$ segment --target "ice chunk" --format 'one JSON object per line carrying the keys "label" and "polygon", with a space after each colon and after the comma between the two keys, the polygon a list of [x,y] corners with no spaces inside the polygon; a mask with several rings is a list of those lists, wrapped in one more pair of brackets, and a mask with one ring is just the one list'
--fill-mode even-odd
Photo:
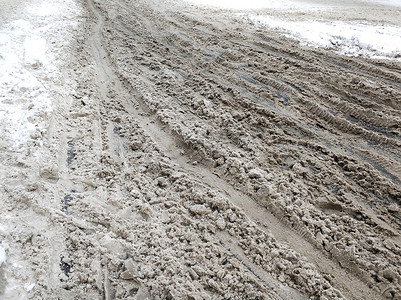
{"label": "ice chunk", "polygon": [[0,245],[0,266],[1,266],[6,262],[7,256],[6,258],[6,253],[4,247]]}
{"label": "ice chunk", "polygon": [[32,284],[27,283],[24,285],[24,289],[28,292],[30,291],[34,288],[35,284],[36,283],[30,283]]}

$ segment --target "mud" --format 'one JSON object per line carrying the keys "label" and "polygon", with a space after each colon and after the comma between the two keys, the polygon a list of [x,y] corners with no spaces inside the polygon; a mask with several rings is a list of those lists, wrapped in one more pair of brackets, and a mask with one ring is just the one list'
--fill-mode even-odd
{"label": "mud", "polygon": [[37,299],[325,299],[401,299],[401,85],[400,64],[394,61],[340,56],[332,52],[308,48],[266,29],[256,28],[222,10],[194,7],[175,1],[82,0],[80,4],[79,30],[73,32],[75,39],[62,57],[63,93],[52,86],[55,104],[47,132],[35,148],[45,153],[38,159],[1,150],[3,166],[11,170],[1,185],[3,211],[0,249],[5,248],[8,259],[0,262],[0,294],[6,299],[26,298]]}

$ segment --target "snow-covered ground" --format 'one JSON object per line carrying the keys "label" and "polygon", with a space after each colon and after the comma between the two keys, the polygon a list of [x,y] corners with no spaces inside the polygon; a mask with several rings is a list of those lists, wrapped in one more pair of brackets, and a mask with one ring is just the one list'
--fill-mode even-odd
{"label": "snow-covered ground", "polygon": [[[381,24],[373,23],[366,21],[341,21],[322,19],[317,20],[313,15],[305,20],[306,13],[314,11],[325,11],[334,10],[341,7],[342,3],[336,3],[336,1],[323,1],[319,3],[287,0],[281,1],[264,1],[260,0],[238,1],[188,0],[186,1],[200,5],[212,6],[221,8],[239,10],[251,10],[264,9],[280,11],[282,13],[271,15],[266,15],[261,12],[252,11],[245,13],[237,13],[241,18],[249,20],[257,26],[265,26],[276,30],[291,38],[299,40],[302,44],[314,47],[320,47],[334,50],[341,54],[346,55],[357,56],[362,55],[366,57],[377,58],[381,59],[386,58],[401,60],[401,27],[385,23],[385,19]],[[401,0],[362,0],[358,1],[344,2],[344,4],[361,5],[386,5],[387,9],[396,10],[400,10],[401,4]],[[291,13],[297,11],[304,14],[303,20],[291,19],[282,11],[287,11]]]}

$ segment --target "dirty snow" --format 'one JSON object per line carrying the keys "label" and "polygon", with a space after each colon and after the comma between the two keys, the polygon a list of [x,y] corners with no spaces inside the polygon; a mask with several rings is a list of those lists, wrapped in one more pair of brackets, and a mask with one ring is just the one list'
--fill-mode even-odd
{"label": "dirty snow", "polygon": [[[31,0],[13,19],[0,27],[0,190],[0,291],[0,299],[104,299],[226,298],[231,299],[377,299],[401,295],[400,269],[398,233],[400,188],[397,182],[401,169],[397,101],[400,89],[388,81],[401,82],[391,70],[392,62],[384,62],[373,70],[354,59],[334,55],[332,60],[316,60],[316,53],[323,56],[328,53],[298,48],[298,42],[271,33],[273,47],[266,42],[264,31],[252,26],[242,28],[222,11],[190,9],[168,1],[83,1],[81,13],[74,0]],[[353,97],[360,102],[338,100],[344,89],[359,92]],[[291,3],[275,1],[269,8],[292,8]],[[371,114],[371,98],[385,117]],[[264,1],[252,1],[245,4],[263,8]],[[255,51],[254,45],[269,47],[269,52]],[[372,158],[373,164],[362,163],[361,155]],[[382,164],[383,175],[373,167]],[[380,149],[372,142],[385,144],[386,148]],[[296,54],[287,61],[289,49]],[[342,113],[339,121],[331,112]],[[370,203],[379,203],[373,213]],[[344,153],[343,148],[351,149],[356,153]],[[373,131],[381,125],[382,135]],[[228,7],[236,2],[221,1]],[[377,277],[382,283],[370,285]]]}
{"label": "dirty snow", "polygon": [[[79,15],[80,9],[75,0],[52,0],[48,1],[32,0],[20,3],[4,2],[0,11],[0,17],[6,16],[4,23],[0,23],[0,179],[1,187],[0,241],[11,241],[39,226],[40,221],[34,220],[27,210],[18,211],[24,198],[20,195],[11,200],[7,196],[7,191],[23,189],[29,178],[35,184],[41,166],[50,160],[49,153],[49,145],[45,142],[51,126],[51,120],[56,108],[55,97],[65,92],[63,75],[58,67],[65,62],[66,48],[72,40],[72,30],[77,27],[78,22],[75,18]],[[0,246],[0,299],[26,299],[35,286],[37,278],[28,271],[25,261],[20,252],[8,243],[6,248]],[[7,258],[5,249],[9,250]]]}

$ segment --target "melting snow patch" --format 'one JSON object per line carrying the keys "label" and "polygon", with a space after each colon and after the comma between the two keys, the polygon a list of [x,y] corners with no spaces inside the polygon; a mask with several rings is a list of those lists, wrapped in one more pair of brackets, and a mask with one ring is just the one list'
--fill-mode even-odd
{"label": "melting snow patch", "polygon": [[[321,4],[313,3],[309,3],[306,1],[277,0],[272,0],[268,1],[264,0],[222,0],[218,1],[212,0],[185,0],[185,1],[200,5],[212,6],[217,7],[229,9],[238,9],[242,10],[253,9],[275,9],[284,10],[289,9],[293,10],[295,9],[302,10],[306,10],[326,7],[330,3],[319,3]],[[359,0],[360,2],[373,3],[384,5],[395,6],[401,7],[401,0]],[[353,0],[356,2],[358,2],[358,0]]]}
{"label": "melting snow patch", "polygon": [[380,25],[357,23],[349,23],[336,21],[330,23],[319,21],[290,21],[266,16],[242,15],[241,16],[251,21],[260,26],[264,25],[281,31],[288,37],[295,38],[301,41],[301,43],[309,46],[320,47],[337,50],[341,54],[356,56],[362,55],[374,58],[400,58],[401,48],[401,28],[396,26],[388,25]]}
{"label": "melting snow patch", "polygon": [[401,1],[399,0],[361,0],[364,2],[377,3],[379,4],[392,6],[401,7]]}
{"label": "melting snow patch", "polygon": [[280,9],[278,10],[293,9],[306,10],[315,8],[319,5],[305,3],[305,2],[300,3],[295,1],[287,0],[272,0],[268,1],[264,0],[250,0],[246,1],[240,0],[222,0],[218,1],[212,0],[185,0],[198,5],[202,5],[211,6],[228,9],[246,10],[253,9]]}

